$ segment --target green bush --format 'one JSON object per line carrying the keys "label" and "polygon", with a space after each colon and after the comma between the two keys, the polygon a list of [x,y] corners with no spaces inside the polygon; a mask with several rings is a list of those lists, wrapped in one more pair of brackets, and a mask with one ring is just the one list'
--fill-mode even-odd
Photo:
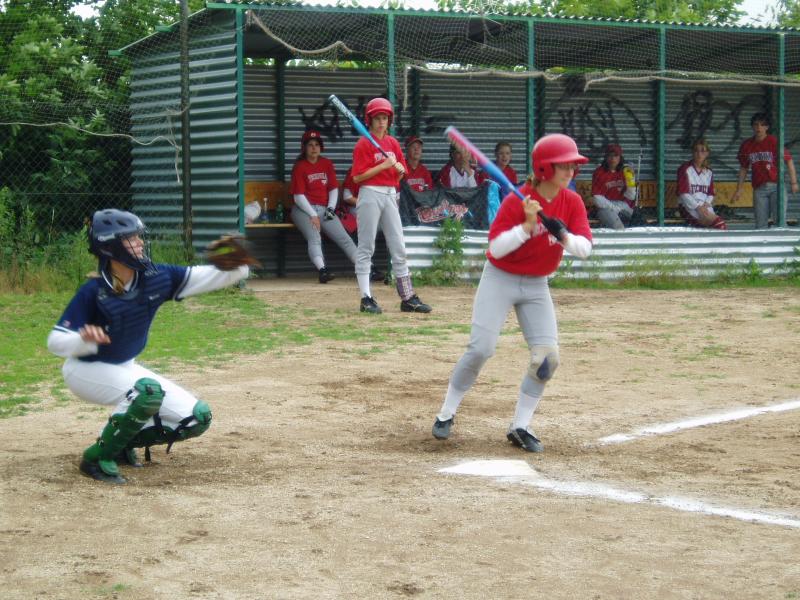
{"label": "green bush", "polygon": [[454,285],[462,282],[461,275],[465,270],[463,240],[465,236],[463,222],[448,217],[442,224],[440,232],[432,246],[440,251],[433,259],[431,267],[422,270],[415,274],[415,282],[424,285]]}

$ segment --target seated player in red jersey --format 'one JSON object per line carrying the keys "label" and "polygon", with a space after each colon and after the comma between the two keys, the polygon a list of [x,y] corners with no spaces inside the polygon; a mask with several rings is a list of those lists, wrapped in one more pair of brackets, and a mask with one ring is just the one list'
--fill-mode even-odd
{"label": "seated player in red jersey", "polygon": [[699,139],[692,144],[693,158],[681,165],[677,171],[677,191],[679,199],[679,211],[688,224],[693,227],[726,230],[727,226],[724,220],[716,214],[713,208],[714,192],[713,173],[709,166],[708,157],[711,149],[705,139]]}
{"label": "seated player in red jersey", "polygon": [[405,176],[405,180],[411,189],[417,192],[421,192],[433,188],[432,176],[426,166],[421,162],[423,149],[423,141],[418,137],[412,135],[405,140],[406,161],[409,169]]}
{"label": "seated player in red jersey", "polygon": [[617,144],[607,144],[603,163],[594,172],[592,178],[592,193],[597,216],[603,227],[622,230],[633,216],[637,191],[634,172],[630,166],[626,165],[621,147]]}
{"label": "seated player in red jersey", "polygon": [[[495,154],[495,163],[509,179],[514,186],[518,185],[518,176],[516,171],[510,165],[512,158],[512,146],[510,142],[505,141],[501,141],[496,144],[494,152]],[[479,185],[491,177],[485,171],[481,170],[476,176],[476,180]],[[500,193],[500,197],[503,198],[510,192],[509,188],[501,186]]]}

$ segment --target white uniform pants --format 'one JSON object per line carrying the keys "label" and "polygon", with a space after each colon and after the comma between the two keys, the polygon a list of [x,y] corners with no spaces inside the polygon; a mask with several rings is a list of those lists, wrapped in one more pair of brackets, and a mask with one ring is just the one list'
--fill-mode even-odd
{"label": "white uniform pants", "polygon": [[377,232],[379,227],[382,231],[391,257],[392,269],[396,278],[408,276],[409,272],[406,259],[406,252],[401,219],[397,203],[397,192],[392,188],[364,186],[360,189],[357,214],[358,232],[358,246],[355,270],[357,274],[366,275],[370,273]]}
{"label": "white uniform pants", "polygon": [[307,241],[309,257],[314,264],[316,258],[324,260],[321,233],[323,233],[340,247],[351,262],[356,263],[356,245],[341,223],[338,217],[330,220],[325,220],[324,215],[326,207],[318,205],[312,205],[320,219],[321,232],[315,229],[308,214],[295,205],[291,210],[291,219]]}

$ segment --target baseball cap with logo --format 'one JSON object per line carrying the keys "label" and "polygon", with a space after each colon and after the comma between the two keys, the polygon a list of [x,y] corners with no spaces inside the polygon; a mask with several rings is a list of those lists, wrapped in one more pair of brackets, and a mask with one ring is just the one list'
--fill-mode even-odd
{"label": "baseball cap with logo", "polygon": [[605,151],[605,155],[616,154],[614,155],[622,156],[623,154],[621,146],[619,144],[611,143],[606,146]]}
{"label": "baseball cap with logo", "polygon": [[321,150],[324,151],[324,143],[320,132],[315,130],[309,130],[304,132],[301,141],[301,149],[305,149],[305,146],[309,141],[314,140],[318,141]]}
{"label": "baseball cap with logo", "polygon": [[419,137],[412,135],[408,137],[407,137],[405,141],[405,148],[408,148],[411,144],[415,143],[419,143],[420,145],[424,145],[423,141]]}

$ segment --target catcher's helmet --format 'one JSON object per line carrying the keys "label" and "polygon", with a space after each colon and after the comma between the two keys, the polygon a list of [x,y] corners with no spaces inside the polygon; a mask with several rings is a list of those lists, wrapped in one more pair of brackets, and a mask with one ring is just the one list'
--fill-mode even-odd
{"label": "catcher's helmet", "polygon": [[89,244],[89,251],[99,258],[101,272],[110,260],[115,260],[137,271],[144,271],[150,269],[152,265],[146,244],[142,257],[138,258],[129,251],[130,244],[127,240],[132,236],[138,235],[144,241],[146,229],[140,218],[129,212],[113,209],[108,209],[95,212],[88,230]]}
{"label": "catcher's helmet", "polygon": [[365,114],[367,124],[370,124],[372,117],[378,114],[387,114],[389,118],[389,126],[393,125],[392,124],[394,113],[391,103],[386,98],[378,97],[369,101],[366,107]]}
{"label": "catcher's helmet", "polygon": [[321,151],[324,151],[324,143],[321,135],[319,131],[313,130],[309,130],[304,132],[301,141],[301,150],[305,152],[305,147],[308,142],[312,140],[316,140],[319,143]]}
{"label": "catcher's helmet", "polygon": [[588,158],[580,155],[575,141],[567,135],[561,134],[551,134],[543,137],[535,144],[531,156],[534,176],[541,181],[548,181],[554,177],[554,164],[571,163],[584,164],[588,162]]}

